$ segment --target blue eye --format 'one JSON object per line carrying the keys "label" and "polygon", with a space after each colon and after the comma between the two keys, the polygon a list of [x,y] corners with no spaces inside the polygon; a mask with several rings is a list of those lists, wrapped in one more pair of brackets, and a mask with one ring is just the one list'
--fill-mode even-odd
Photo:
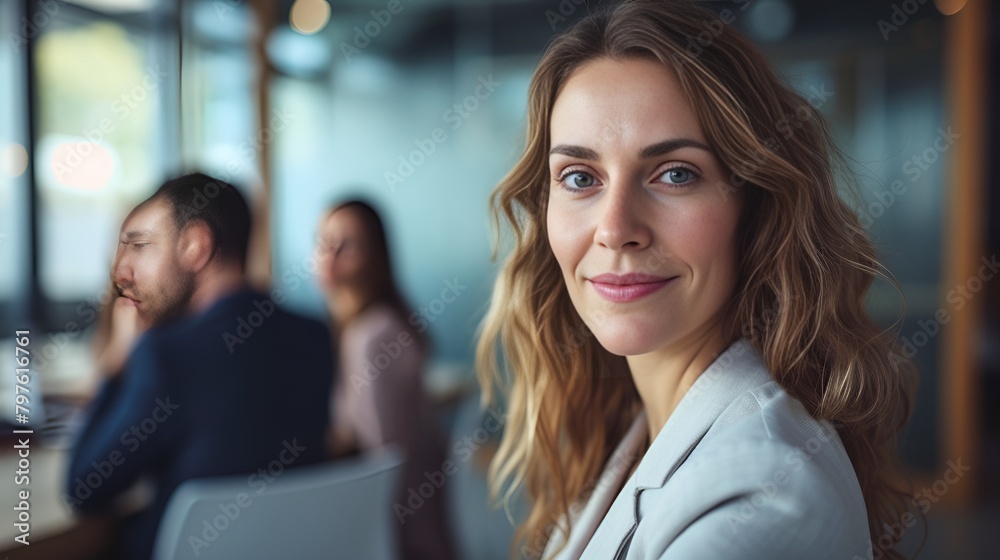
{"label": "blue eye", "polygon": [[664,183],[674,185],[682,185],[692,181],[698,177],[693,171],[684,167],[676,167],[668,170],[659,175],[659,176]]}
{"label": "blue eye", "polygon": [[574,171],[564,175],[561,179],[562,183],[571,189],[583,189],[596,185],[596,179],[588,173],[580,171]]}

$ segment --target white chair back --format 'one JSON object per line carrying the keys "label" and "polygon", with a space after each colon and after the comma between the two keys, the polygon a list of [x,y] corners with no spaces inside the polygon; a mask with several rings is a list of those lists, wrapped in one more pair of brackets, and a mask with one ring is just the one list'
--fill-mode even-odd
{"label": "white chair back", "polygon": [[273,560],[280,559],[313,560],[338,558],[384,560],[397,558],[399,525],[392,510],[404,457],[395,445],[359,457],[287,470],[276,476],[243,475],[190,480],[179,486],[171,496],[159,528],[153,556],[154,560]]}

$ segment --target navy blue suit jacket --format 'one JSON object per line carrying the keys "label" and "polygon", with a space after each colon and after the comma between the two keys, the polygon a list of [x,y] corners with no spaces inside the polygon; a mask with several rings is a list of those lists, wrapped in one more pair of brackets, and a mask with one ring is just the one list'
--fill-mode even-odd
{"label": "navy blue suit jacket", "polygon": [[[68,474],[67,501],[81,513],[112,513],[114,499],[145,475],[153,479],[156,491],[151,507],[122,521],[117,554],[127,559],[148,559],[165,505],[172,491],[185,480],[206,476],[275,471],[322,460],[325,455],[325,435],[330,417],[329,405],[334,366],[330,334],[324,325],[282,311],[264,294],[244,290],[222,298],[206,311],[143,334],[120,376],[105,382],[91,407],[89,418],[74,448]],[[268,477],[257,477],[258,484],[266,484]]]}

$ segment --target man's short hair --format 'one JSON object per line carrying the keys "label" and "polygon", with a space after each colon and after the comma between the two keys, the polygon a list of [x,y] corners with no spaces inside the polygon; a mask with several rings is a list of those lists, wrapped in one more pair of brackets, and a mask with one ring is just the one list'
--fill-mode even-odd
{"label": "man's short hair", "polygon": [[251,217],[247,203],[237,188],[230,184],[201,173],[193,173],[167,180],[146,202],[162,199],[170,204],[174,220],[179,231],[195,221],[204,223],[210,230],[213,244],[212,257],[218,256],[222,262],[235,263],[245,270],[251,226]]}

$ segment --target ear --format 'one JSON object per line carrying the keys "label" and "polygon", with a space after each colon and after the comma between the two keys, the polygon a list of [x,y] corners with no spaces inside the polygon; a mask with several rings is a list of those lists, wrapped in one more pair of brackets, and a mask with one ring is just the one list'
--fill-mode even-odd
{"label": "ear", "polygon": [[212,238],[210,230],[207,225],[201,222],[195,221],[188,224],[180,234],[178,242],[178,258],[181,268],[195,274],[207,267],[212,259]]}

